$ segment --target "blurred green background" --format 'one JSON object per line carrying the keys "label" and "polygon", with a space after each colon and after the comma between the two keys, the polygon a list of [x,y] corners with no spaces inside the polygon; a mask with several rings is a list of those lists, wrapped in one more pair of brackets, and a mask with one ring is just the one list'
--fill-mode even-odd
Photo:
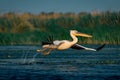
{"label": "blurred green background", "polygon": [[23,13],[20,14],[12,12],[2,14],[1,16],[0,14],[0,45],[40,45],[43,40],[49,35],[53,35],[55,40],[58,39],[60,40],[65,39],[72,40],[69,34],[69,31],[73,29],[77,30],[80,32],[81,32],[93,35],[93,38],[87,38],[79,37],[79,43],[84,44],[104,44],[102,43],[111,44],[120,44],[120,12],[108,11],[104,12],[92,12],[90,13],[86,12],[82,12],[77,14],[73,13],[53,13],[55,12],[45,13],[43,12],[39,14]]}

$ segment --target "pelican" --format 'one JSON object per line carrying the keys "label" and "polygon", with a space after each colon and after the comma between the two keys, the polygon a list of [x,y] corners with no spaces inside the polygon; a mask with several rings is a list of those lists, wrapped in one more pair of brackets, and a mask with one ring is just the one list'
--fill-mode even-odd
{"label": "pelican", "polygon": [[78,40],[77,36],[88,37],[88,38],[92,38],[92,36],[84,33],[81,33],[76,30],[70,30],[70,36],[71,36],[73,40],[72,41],[66,40],[57,40],[53,41],[52,39],[48,40],[50,41],[48,42],[43,41],[42,44],[43,45],[41,50],[37,50],[37,52],[41,52],[45,55],[51,54],[50,53],[50,52],[56,49],[57,50],[65,50],[70,48],[79,50],[83,49],[86,50],[97,51],[103,48],[105,44],[104,44],[96,49],[85,47],[81,45],[77,44]]}

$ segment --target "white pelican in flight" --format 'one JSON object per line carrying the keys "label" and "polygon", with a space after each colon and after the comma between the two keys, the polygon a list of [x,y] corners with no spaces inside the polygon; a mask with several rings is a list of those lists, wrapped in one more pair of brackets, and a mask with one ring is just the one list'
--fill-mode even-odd
{"label": "white pelican in flight", "polygon": [[96,49],[85,47],[78,44],[77,45],[78,39],[76,36],[88,37],[91,38],[92,36],[87,34],[81,33],[76,30],[70,30],[70,36],[71,36],[73,40],[72,41],[66,40],[57,40],[53,41],[53,38],[52,40],[49,36],[50,40],[49,38],[49,42],[47,42],[43,41],[42,43],[43,47],[42,45],[43,49],[39,50],[37,50],[37,52],[41,52],[45,55],[51,54],[50,53],[51,51],[56,49],[59,50],[65,50],[70,48],[79,50],[83,49],[86,50],[97,51],[101,49],[106,45],[104,44]]}

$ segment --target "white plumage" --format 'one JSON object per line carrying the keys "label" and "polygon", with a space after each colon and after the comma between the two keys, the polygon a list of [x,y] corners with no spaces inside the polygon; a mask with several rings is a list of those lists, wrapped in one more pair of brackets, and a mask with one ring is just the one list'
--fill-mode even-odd
{"label": "white plumage", "polygon": [[48,42],[43,45],[43,49],[39,50],[37,50],[37,52],[41,52],[45,54],[46,55],[50,53],[51,51],[56,49],[59,50],[65,50],[69,48],[78,49],[82,49],[96,51],[104,47],[104,45],[103,45],[97,49],[88,48],[75,43],[79,42],[78,41],[78,38],[75,36],[89,37],[91,38],[92,36],[87,34],[81,33],[76,30],[71,30],[70,32],[70,36],[71,36],[73,40],[72,41],[66,40],[57,40],[53,41],[50,45],[50,42],[48,45]]}

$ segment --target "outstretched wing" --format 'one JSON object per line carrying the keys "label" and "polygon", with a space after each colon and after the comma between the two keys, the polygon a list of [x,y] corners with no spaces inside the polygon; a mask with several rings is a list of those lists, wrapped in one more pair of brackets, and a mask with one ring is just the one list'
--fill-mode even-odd
{"label": "outstretched wing", "polygon": [[46,37],[44,41],[42,41],[42,45],[53,44],[53,35],[48,35],[50,36]]}
{"label": "outstretched wing", "polygon": [[80,50],[85,49],[85,47],[78,44],[75,44],[70,48]]}
{"label": "outstretched wing", "polygon": [[106,45],[104,44],[97,48],[96,49],[92,48],[85,47],[81,45],[77,44],[74,45],[70,48],[80,50],[85,50],[98,51],[100,50]]}

